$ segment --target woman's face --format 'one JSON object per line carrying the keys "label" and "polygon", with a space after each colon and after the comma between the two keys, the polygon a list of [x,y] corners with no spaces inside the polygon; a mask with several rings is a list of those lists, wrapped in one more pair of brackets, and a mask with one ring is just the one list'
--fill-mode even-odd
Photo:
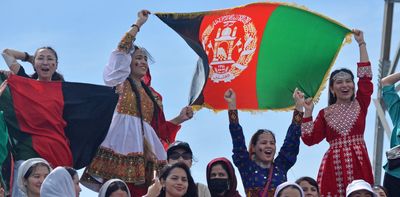
{"label": "woman's face", "polygon": [[163,184],[165,188],[166,192],[166,196],[173,197],[180,197],[186,194],[187,193],[188,185],[188,178],[186,173],[184,169],[180,168],[175,168],[170,171],[170,172]]}
{"label": "woman's face", "polygon": [[228,178],[228,174],[222,166],[221,164],[215,164],[217,165],[213,165],[211,169],[210,175],[210,179],[221,178],[229,179]]}
{"label": "woman's face", "polygon": [[148,65],[147,56],[140,48],[133,53],[132,57],[131,66],[130,64],[131,70],[131,76],[136,79],[141,79],[146,74],[148,70]]}
{"label": "woman's face", "polygon": [[286,187],[288,188],[283,189],[281,192],[279,197],[301,197],[301,194],[299,190],[295,188],[291,187]]}
{"label": "woman's face", "polygon": [[378,187],[374,187],[373,190],[377,195],[379,197],[387,197],[387,196],[384,190]]}
{"label": "woman's face", "polygon": [[47,166],[39,165],[35,167],[34,168],[32,172],[28,178],[24,180],[24,185],[25,185],[27,190],[27,194],[30,196],[40,196],[40,188],[44,180],[49,173],[49,170]]}
{"label": "woman's face", "polygon": [[349,197],[372,197],[372,196],[371,192],[370,192],[366,190],[357,190],[359,191],[355,191],[350,194]]}
{"label": "woman's face", "polygon": [[55,55],[52,50],[46,49],[39,49],[36,54],[34,62],[34,67],[37,73],[39,78],[38,79],[42,81],[51,81],[51,78],[57,68],[57,60]]}
{"label": "woman's face", "polygon": [[81,190],[79,183],[79,178],[77,174],[75,174],[73,178],[74,185],[75,187],[76,197],[79,197]]}
{"label": "woman's face", "polygon": [[335,80],[334,81],[332,86],[330,89],[331,93],[336,96],[336,103],[345,103],[351,101],[351,99],[354,93],[354,83],[350,77],[346,77],[348,78],[339,78]]}
{"label": "woman's face", "polygon": [[129,197],[127,192],[120,189],[117,190],[112,193],[111,193],[109,197]]}
{"label": "woman's face", "polygon": [[316,187],[312,185],[308,182],[304,180],[299,183],[299,184],[301,187],[304,193],[305,197],[319,197],[318,191]]}
{"label": "woman's face", "polygon": [[261,134],[260,134],[256,143],[253,147],[254,153],[255,151],[256,160],[257,160],[267,165],[271,164],[274,158],[275,153],[276,149],[275,139],[271,133],[263,133]]}

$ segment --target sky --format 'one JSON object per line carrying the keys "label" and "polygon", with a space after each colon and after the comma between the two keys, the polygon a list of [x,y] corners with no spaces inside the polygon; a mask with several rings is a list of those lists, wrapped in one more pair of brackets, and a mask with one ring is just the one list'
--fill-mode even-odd
{"label": "sky", "polygon": [[[42,46],[52,46],[58,52],[59,60],[58,70],[64,75],[67,81],[103,84],[102,75],[103,69],[108,60],[110,52],[114,49],[122,36],[137,19],[137,12],[144,8],[154,12],[193,12],[229,8],[255,2],[246,0],[171,0],[167,1],[145,0],[84,1],[80,0],[59,1],[41,0],[32,1],[14,0],[12,1],[3,1],[0,10],[2,25],[0,32],[0,49],[10,48],[34,53],[35,49]],[[148,49],[157,62],[150,65],[153,87],[162,94],[166,119],[171,119],[178,115],[182,107],[188,105],[189,88],[198,57],[180,36],[153,15],[149,19],[139,32],[136,42]],[[372,97],[376,98],[376,91],[378,79],[378,67],[380,55],[384,6],[384,0],[341,0],[329,1],[296,0],[292,1],[279,1],[293,3],[336,20],[348,27],[363,30],[373,70],[374,93]],[[192,119],[184,123],[176,139],[188,142],[192,148],[196,161],[192,167],[192,173],[195,181],[206,183],[205,169],[208,162],[214,158],[223,156],[231,160],[232,146],[228,126],[228,116],[226,111],[215,113],[205,108],[195,113]],[[292,112],[278,112],[269,111],[256,113],[239,112],[239,119],[244,131],[247,144],[252,134],[259,128],[268,128],[276,133],[277,151],[282,144],[292,117]],[[301,143],[297,163],[288,171],[288,179],[293,181],[302,176],[316,177],[323,155],[328,148],[328,143],[324,141],[319,144],[310,147]],[[359,59],[358,45],[354,42],[344,46],[340,52],[332,69],[346,67],[356,72],[356,63]],[[375,108],[371,102],[364,136],[372,163],[375,126]],[[391,58],[400,43],[400,20],[395,21],[393,28],[392,49]],[[327,90],[325,89],[314,109],[314,117],[321,108],[327,107]],[[98,195],[82,186],[81,196],[93,197]],[[395,20],[400,18],[400,5],[395,5]],[[244,195],[239,173],[235,172],[238,178],[238,190]],[[22,64],[28,72],[33,73],[30,64]],[[384,150],[389,148],[388,139],[385,134]],[[0,61],[0,69],[8,69],[4,61]]]}

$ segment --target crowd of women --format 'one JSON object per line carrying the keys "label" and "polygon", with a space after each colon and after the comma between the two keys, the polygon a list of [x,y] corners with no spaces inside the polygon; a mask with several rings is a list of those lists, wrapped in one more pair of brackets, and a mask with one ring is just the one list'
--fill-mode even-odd
{"label": "crowd of women", "polygon": [[[232,164],[229,159],[222,157],[211,160],[206,167],[207,185],[195,182],[190,171],[193,160],[193,152],[188,143],[174,140],[181,124],[192,118],[194,113],[189,106],[183,107],[179,115],[169,121],[164,116],[161,95],[150,86],[151,79],[149,67],[153,59],[147,50],[134,44],[135,37],[147,20],[150,12],[142,9],[138,14],[138,18],[118,44],[117,48],[112,52],[103,76],[106,85],[114,88],[119,98],[108,132],[93,158],[80,179],[70,163],[51,163],[47,155],[41,155],[33,149],[28,137],[20,136],[9,136],[17,142],[12,146],[15,162],[14,169],[13,188],[7,188],[2,184],[0,196],[9,195],[12,190],[12,197],[25,196],[78,196],[81,190],[79,183],[105,197],[118,196],[139,196],[154,197],[161,196],[176,197],[180,196],[201,197],[234,197],[241,196],[237,190],[238,183],[235,172],[235,166],[241,177],[246,196],[294,197],[307,196],[337,197],[342,196],[399,196],[400,176],[400,167],[395,164],[386,167],[384,186],[374,186],[371,164],[364,139],[365,123],[373,89],[371,68],[362,31],[353,30],[354,38],[359,46],[360,60],[357,66],[358,83],[356,90],[353,72],[345,68],[333,71],[329,78],[329,97],[328,106],[318,112],[317,117],[313,118],[313,98],[305,98],[305,94],[297,88],[293,91],[294,108],[292,121],[287,130],[284,142],[276,157],[276,139],[274,133],[267,129],[259,129],[252,136],[247,147],[236,106],[236,92],[232,89],[226,90],[224,97],[228,106],[229,128],[233,146]],[[2,71],[6,76],[15,75],[45,82],[54,81],[64,81],[64,77],[57,72],[58,57],[56,51],[50,47],[41,47],[32,56],[25,52],[9,49],[3,50],[3,56],[11,71]],[[325,139],[330,145],[323,158],[317,177],[301,177],[295,182],[287,182],[287,173],[296,163],[301,141],[309,146],[317,144]],[[384,99],[395,127],[391,143],[391,148],[400,144],[400,140],[397,129],[399,122],[400,99],[395,90],[394,85],[400,78],[400,73],[382,79]],[[35,74],[27,75],[17,60],[29,62],[33,65]],[[0,86],[0,94],[4,91],[7,85],[7,80]]]}

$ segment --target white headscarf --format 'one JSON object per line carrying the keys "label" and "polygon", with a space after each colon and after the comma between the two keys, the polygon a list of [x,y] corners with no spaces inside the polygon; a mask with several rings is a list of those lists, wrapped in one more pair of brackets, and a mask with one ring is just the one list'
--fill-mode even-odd
{"label": "white headscarf", "polygon": [[75,186],[72,177],[64,167],[57,167],[48,175],[42,184],[40,191],[41,195],[41,197],[76,197]]}
{"label": "white headscarf", "polygon": [[103,184],[99,191],[99,193],[98,197],[105,197],[108,187],[114,182],[119,181],[123,183],[126,187],[127,188],[128,196],[131,196],[129,189],[126,183],[123,181],[119,179],[111,179],[109,180]]}
{"label": "white headscarf", "polygon": [[304,197],[304,193],[301,187],[297,184],[296,183],[287,181],[288,182],[285,182],[279,185],[276,189],[274,195],[274,197],[277,197],[279,192],[285,188],[285,187],[289,186],[293,186],[297,187],[300,191],[300,193],[301,197]]}
{"label": "white headscarf", "polygon": [[18,171],[17,180],[18,188],[26,194],[27,194],[27,189],[25,185],[24,184],[24,177],[28,170],[34,165],[40,163],[42,163],[48,166],[51,172],[51,170],[52,170],[48,162],[45,160],[41,158],[32,158],[23,162],[19,168],[18,167]]}

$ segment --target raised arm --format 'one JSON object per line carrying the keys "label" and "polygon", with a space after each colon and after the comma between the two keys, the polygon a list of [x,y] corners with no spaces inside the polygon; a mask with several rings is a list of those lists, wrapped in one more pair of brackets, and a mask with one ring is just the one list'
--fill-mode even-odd
{"label": "raised arm", "polygon": [[17,74],[21,67],[21,65],[16,61],[19,60],[29,62],[32,64],[33,64],[34,57],[30,55],[26,52],[22,52],[17,50],[11,49],[4,49],[2,55],[6,63],[11,71],[15,74]]}
{"label": "raised arm", "polygon": [[400,73],[396,73],[392,74],[383,78],[381,81],[381,83],[382,87],[392,85],[399,81],[400,81]]}
{"label": "raised arm", "polygon": [[[148,10],[143,10],[138,13],[138,18],[135,24],[133,24],[129,30],[125,34],[119,43],[117,49],[113,51],[109,59],[109,61],[104,70],[103,74],[103,78],[106,85],[111,86],[120,86],[127,79],[130,73],[130,66],[132,59],[130,52],[132,49],[133,42],[137,34],[142,26],[147,20],[150,13]],[[118,90],[123,88],[119,87]]]}
{"label": "raised arm", "polygon": [[366,47],[366,43],[364,39],[364,35],[363,32],[357,29],[354,29],[353,31],[354,37],[359,46],[360,58],[360,62],[369,62],[369,59]]}

